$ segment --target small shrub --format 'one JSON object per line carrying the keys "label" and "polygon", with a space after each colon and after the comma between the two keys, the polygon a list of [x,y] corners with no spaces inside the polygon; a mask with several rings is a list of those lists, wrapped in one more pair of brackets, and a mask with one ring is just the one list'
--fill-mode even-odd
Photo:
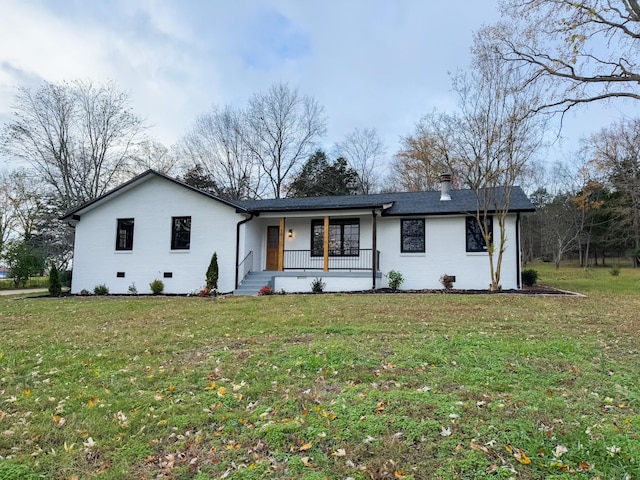
{"label": "small shrub", "polygon": [[133,295],[137,295],[138,293],[137,286],[136,288],[135,282],[133,282],[129,285],[128,290],[129,294]]}
{"label": "small shrub", "polygon": [[273,294],[273,291],[270,286],[266,285],[265,285],[258,291],[258,295],[262,296],[271,295]]}
{"label": "small shrub", "polygon": [[109,293],[109,289],[105,284],[101,284],[94,287],[94,292],[92,292],[96,295],[108,295]]}
{"label": "small shrub", "polygon": [[523,270],[521,275],[523,284],[528,287],[532,286],[536,284],[539,277],[539,276],[538,272],[534,269],[526,269],[524,270]]}
{"label": "small shrub", "polygon": [[620,274],[620,267],[616,266],[612,268],[611,268],[609,272],[611,276],[619,276]]}
{"label": "small shrub", "polygon": [[449,290],[453,289],[453,284],[455,280],[455,277],[451,275],[445,274],[444,274],[440,277],[439,281],[443,286],[445,290]]}
{"label": "small shrub", "polygon": [[157,279],[156,279],[149,284],[151,290],[153,294],[157,295],[163,292],[164,288],[164,284],[161,280]]}
{"label": "small shrub", "polygon": [[388,279],[388,283],[390,288],[393,290],[397,290],[404,281],[404,279],[401,273],[397,271],[393,270],[391,270],[385,275]]}
{"label": "small shrub", "polygon": [[52,264],[50,269],[49,276],[49,282],[48,291],[51,296],[60,296],[62,292],[62,286],[60,277],[59,272],[55,264]]}
{"label": "small shrub", "polygon": [[320,277],[316,277],[311,283],[311,288],[313,293],[323,293],[324,289],[326,285],[322,280]]}

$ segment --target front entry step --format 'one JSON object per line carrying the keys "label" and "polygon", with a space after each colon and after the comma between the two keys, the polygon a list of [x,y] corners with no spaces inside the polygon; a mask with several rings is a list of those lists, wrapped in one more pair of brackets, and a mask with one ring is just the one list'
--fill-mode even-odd
{"label": "front entry step", "polygon": [[261,288],[267,285],[273,290],[274,288],[274,275],[268,271],[252,272],[254,271],[248,273],[239,285],[237,289],[233,291],[233,294],[239,296],[256,296]]}

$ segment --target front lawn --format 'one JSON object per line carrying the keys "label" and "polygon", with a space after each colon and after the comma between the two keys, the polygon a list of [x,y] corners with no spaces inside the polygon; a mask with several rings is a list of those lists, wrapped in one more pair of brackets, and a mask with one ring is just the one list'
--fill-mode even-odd
{"label": "front lawn", "polygon": [[150,478],[310,479],[508,479],[609,479],[640,478],[640,335],[637,320],[640,309],[640,270],[624,269],[614,278],[607,269],[555,269],[537,264],[541,283],[587,292],[587,297],[488,295],[296,295],[221,299],[144,297],[87,297],[52,299],[0,299],[0,478],[112,479]]}

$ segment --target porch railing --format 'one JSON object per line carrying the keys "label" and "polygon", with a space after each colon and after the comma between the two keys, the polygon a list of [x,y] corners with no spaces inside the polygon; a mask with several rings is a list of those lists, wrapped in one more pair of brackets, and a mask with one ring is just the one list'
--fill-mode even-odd
{"label": "porch railing", "polygon": [[237,267],[238,273],[238,282],[240,282],[244,279],[247,274],[253,270],[253,251],[250,251],[238,265]]}
{"label": "porch railing", "polygon": [[[372,270],[373,264],[373,249],[359,249],[357,255],[343,255],[329,256],[329,270]],[[312,256],[312,250],[284,250],[283,266],[284,270],[323,270],[324,266],[324,256]],[[379,271],[379,264],[380,252],[376,250],[376,264]]]}

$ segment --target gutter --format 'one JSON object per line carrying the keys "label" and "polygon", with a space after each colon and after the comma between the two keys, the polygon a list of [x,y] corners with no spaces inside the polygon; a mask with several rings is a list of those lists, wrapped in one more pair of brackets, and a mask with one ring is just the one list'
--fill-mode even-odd
{"label": "gutter", "polygon": [[238,269],[239,255],[240,233],[240,226],[250,221],[254,218],[254,212],[248,212],[251,216],[238,222],[236,228],[236,236],[235,259],[236,266],[235,271],[235,281],[234,285],[235,285],[234,289],[238,289],[239,275]]}

